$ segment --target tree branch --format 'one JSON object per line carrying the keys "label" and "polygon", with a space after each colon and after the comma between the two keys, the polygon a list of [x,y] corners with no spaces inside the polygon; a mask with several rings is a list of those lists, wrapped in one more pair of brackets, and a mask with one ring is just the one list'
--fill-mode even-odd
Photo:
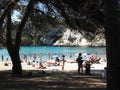
{"label": "tree branch", "polygon": [[17,31],[15,43],[15,48],[18,48],[18,51],[21,43],[21,35],[23,30],[28,18],[31,13],[33,9],[33,5],[35,1],[36,0],[31,0],[27,6],[27,8],[24,16],[23,19],[22,19]]}
{"label": "tree branch", "polygon": [[[14,2],[12,1],[9,3],[8,4],[4,12],[1,16],[0,21],[0,39],[2,39],[3,37],[2,36],[2,32],[1,32],[3,24],[5,18],[8,13],[19,0],[15,0]],[[0,41],[1,41],[2,40],[0,40]]]}
{"label": "tree branch", "polygon": [[0,31],[2,29],[3,23],[5,18],[8,13],[19,0],[14,0],[16,1],[11,1],[7,6],[5,10],[0,19]]}

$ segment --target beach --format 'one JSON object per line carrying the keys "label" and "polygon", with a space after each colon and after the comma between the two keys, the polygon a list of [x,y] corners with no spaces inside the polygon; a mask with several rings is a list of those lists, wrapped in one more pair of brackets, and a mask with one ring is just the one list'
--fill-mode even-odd
{"label": "beach", "polygon": [[[45,66],[45,68],[38,68],[38,66],[37,65],[33,67],[33,65],[28,65],[27,63],[23,62],[21,63],[22,67],[22,70],[38,70],[51,71],[55,72],[56,71],[71,72],[70,71],[72,72],[73,71],[77,72],[78,66],[77,62],[65,62],[64,70],[62,70],[62,62],[60,62],[60,65],[50,65],[46,64],[46,62],[43,63],[43,66]],[[97,74],[101,74],[102,76],[102,71],[103,73],[105,66],[106,68],[106,62],[101,62],[99,63],[95,63],[91,65],[91,73]],[[12,70],[12,64],[11,64],[7,66],[3,65],[6,64],[4,62],[0,62],[0,71],[8,70]],[[85,68],[82,69],[85,71]]]}
{"label": "beach", "polygon": [[[97,47],[93,48],[89,47],[84,48],[76,47],[52,47],[44,46],[42,47],[21,47],[20,52],[20,57],[22,61],[23,59],[23,62],[21,62],[22,66],[22,70],[36,70],[53,71],[63,71],[61,72],[73,71],[77,72],[78,66],[76,62],[75,61],[77,57],[77,54],[80,52],[84,54],[86,54],[87,51],[90,55],[94,54],[94,52],[97,52],[97,58],[101,57],[102,58],[106,58],[105,49],[106,48]],[[8,61],[11,61],[10,57],[6,49],[2,49],[1,51],[0,49],[0,56],[1,54],[0,63],[0,71],[7,70],[12,70],[12,64],[8,65],[9,66],[4,66],[5,61],[8,59]],[[98,73],[98,71],[101,75],[101,73],[104,69],[106,66],[106,62],[102,62],[98,63],[95,63],[91,65],[91,72],[94,73]],[[61,55],[65,54],[63,55],[65,55],[65,59],[66,61],[64,66],[64,70],[62,70],[62,64],[64,63],[60,62],[60,65],[59,65],[50,64],[55,62],[54,61],[56,54],[57,56],[61,61]],[[38,65],[40,64],[35,65],[35,67],[32,66],[34,65],[28,65],[29,60],[31,63],[34,60],[38,60],[38,61],[42,60],[43,63],[42,63],[45,68],[38,68]],[[85,60],[88,58],[84,57],[82,58]],[[25,62],[24,63],[24,59],[26,59],[27,62]],[[73,62],[69,61],[71,60],[75,60]],[[4,57],[2,60],[2,54],[3,56],[4,54],[3,58]],[[52,62],[50,63],[48,64],[48,62]],[[84,70],[86,69],[84,68],[83,68]],[[73,57],[70,57],[71,56]]]}

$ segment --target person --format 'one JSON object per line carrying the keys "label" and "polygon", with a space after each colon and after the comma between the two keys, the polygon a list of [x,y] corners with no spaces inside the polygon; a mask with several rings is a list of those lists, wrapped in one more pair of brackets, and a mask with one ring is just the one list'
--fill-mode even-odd
{"label": "person", "polygon": [[32,66],[35,67],[35,60],[32,61]]}
{"label": "person", "polygon": [[34,54],[33,58],[36,62],[37,55],[36,57],[36,54]]}
{"label": "person", "polygon": [[27,62],[27,55],[24,55],[23,58],[22,62]]}
{"label": "person", "polygon": [[4,60],[4,55],[2,53],[1,58],[3,62]]}
{"label": "person", "polygon": [[27,61],[27,55],[24,55],[24,59],[26,63]]}
{"label": "person", "polygon": [[56,57],[55,61],[56,65],[60,65],[60,61],[58,57]]}
{"label": "person", "polygon": [[45,69],[46,67],[45,68],[41,62],[40,61],[38,69]]}
{"label": "person", "polygon": [[86,75],[90,75],[91,74],[90,71],[90,65],[91,67],[90,61],[85,61],[85,73]]}
{"label": "person", "polygon": [[48,55],[48,60],[50,60],[51,56],[50,52]]}
{"label": "person", "polygon": [[56,62],[60,62],[59,58],[57,56],[55,60]]}
{"label": "person", "polygon": [[100,57],[96,57],[92,55],[89,59],[90,59],[91,63],[100,63],[101,58]]}
{"label": "person", "polygon": [[83,72],[83,66],[82,65],[83,61],[81,55],[81,53],[79,53],[77,59],[76,60],[78,64],[78,74],[82,74]]}
{"label": "person", "polygon": [[40,58],[40,62],[42,62],[42,53],[40,53],[39,58]]}
{"label": "person", "polygon": [[65,55],[62,55],[62,60],[61,58],[62,62],[62,70],[64,70],[65,60]]}
{"label": "person", "polygon": [[4,66],[9,66],[10,62],[9,64],[8,57],[5,62]]}
{"label": "person", "polygon": [[69,61],[66,62],[72,63],[76,63],[76,59],[75,61],[73,57],[72,56],[72,55],[70,55]]}

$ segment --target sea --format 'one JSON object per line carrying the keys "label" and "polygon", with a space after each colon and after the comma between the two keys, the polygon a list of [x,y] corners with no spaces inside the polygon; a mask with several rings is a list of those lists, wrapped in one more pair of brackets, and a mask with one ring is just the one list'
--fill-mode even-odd
{"label": "sea", "polygon": [[[77,58],[77,54],[80,53],[84,54],[85,53],[90,54],[88,55],[95,54],[96,54],[97,57],[106,58],[106,47],[62,47],[46,46],[21,46],[20,49],[20,58],[23,59],[26,55],[28,61],[29,60],[33,60],[35,55],[36,57],[37,61],[38,60],[42,59],[40,60],[46,60],[51,59],[51,61],[54,57],[58,56],[57,57],[61,58],[62,55],[65,55],[65,59],[67,60],[71,57],[70,56],[74,57],[72,58],[75,59]],[[11,59],[8,52],[6,48],[2,48],[4,49],[0,49],[0,61],[2,61],[7,60],[5,59],[11,60]],[[3,54],[3,59],[2,57]]]}

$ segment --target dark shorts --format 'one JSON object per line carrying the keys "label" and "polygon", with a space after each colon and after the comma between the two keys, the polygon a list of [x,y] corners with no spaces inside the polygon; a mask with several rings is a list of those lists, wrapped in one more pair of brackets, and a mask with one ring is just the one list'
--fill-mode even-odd
{"label": "dark shorts", "polygon": [[84,66],[80,63],[78,63],[78,66],[82,68]]}

